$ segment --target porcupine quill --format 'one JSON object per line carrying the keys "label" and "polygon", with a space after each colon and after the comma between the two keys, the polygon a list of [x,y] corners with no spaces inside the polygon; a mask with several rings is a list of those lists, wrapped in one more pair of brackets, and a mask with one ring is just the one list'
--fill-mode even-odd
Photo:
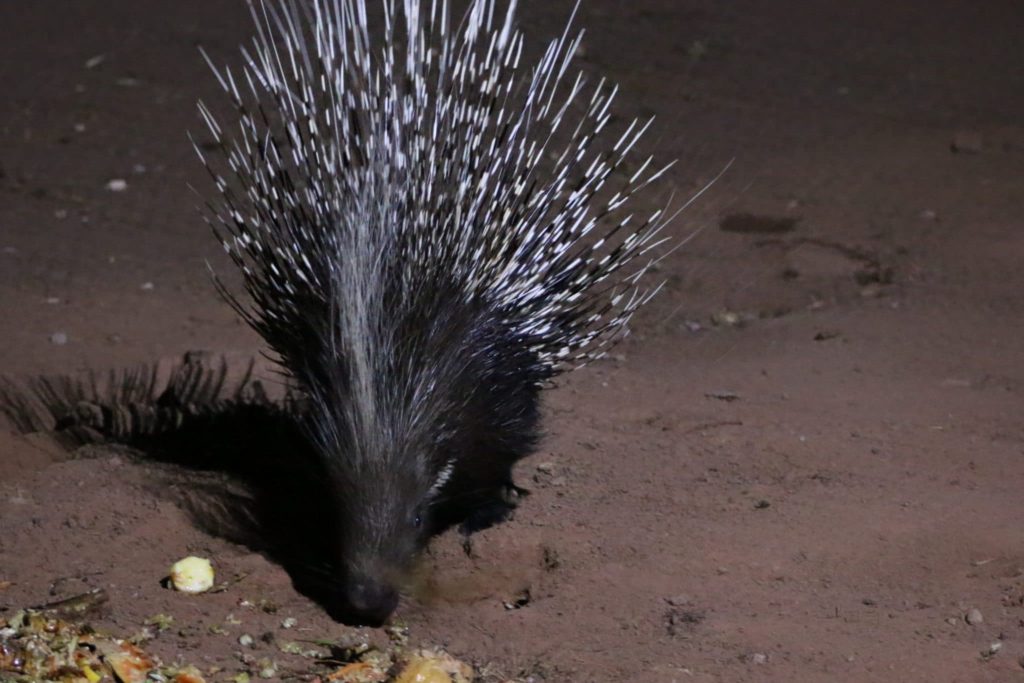
{"label": "porcupine quill", "polygon": [[[202,101],[198,106],[213,143],[193,143],[217,190],[205,214],[231,260],[240,269],[246,295],[238,296],[216,279],[219,291],[266,342],[294,392],[286,410],[273,410],[273,420],[294,423],[323,478],[326,517],[316,521],[333,535],[325,600],[331,612],[361,623],[382,623],[392,612],[412,563],[431,537],[457,524],[468,533],[504,520],[516,503],[511,466],[536,449],[540,391],[558,374],[583,365],[624,335],[630,318],[658,289],[644,289],[639,280],[663,250],[662,228],[676,215],[659,210],[639,215],[635,199],[670,168],[631,155],[652,121],[632,120],[613,130],[611,108],[618,89],[603,79],[592,85],[570,67],[583,35],[571,33],[575,8],[564,30],[529,67],[523,65],[524,39],[515,26],[515,1],[475,0],[454,24],[446,0],[381,0],[383,32],[375,38],[365,0],[249,0],[256,33],[238,73],[207,60],[232,107],[227,126]],[[72,424],[128,434],[142,418],[117,423],[117,412],[79,409]],[[163,413],[143,415],[154,432],[174,424],[192,385],[178,382]],[[246,406],[240,395],[229,400],[232,411]]]}
{"label": "porcupine quill", "polygon": [[220,194],[208,216],[228,255],[242,272],[248,302],[220,289],[245,320],[260,334],[309,403],[303,426],[329,473],[339,532],[336,599],[360,620],[379,623],[396,608],[401,577],[431,536],[458,523],[471,531],[502,520],[513,505],[511,467],[534,449],[537,440],[539,390],[555,375],[601,354],[652,293],[637,287],[667,218],[663,209],[640,217],[630,210],[636,195],[668,170],[647,157],[628,175],[617,173],[651,122],[633,121],[613,135],[605,131],[617,89],[602,79],[593,86],[569,70],[583,34],[570,35],[573,13],[565,30],[529,68],[522,65],[523,36],[515,27],[516,3],[475,0],[455,27],[446,1],[383,0],[383,37],[373,39],[364,0],[251,2],[257,32],[240,75],[210,64],[238,119],[225,127],[202,102],[199,107],[217,153],[196,147]]}

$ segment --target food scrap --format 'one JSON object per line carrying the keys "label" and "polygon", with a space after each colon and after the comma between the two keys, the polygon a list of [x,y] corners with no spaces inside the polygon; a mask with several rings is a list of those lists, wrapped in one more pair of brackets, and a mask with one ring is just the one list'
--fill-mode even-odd
{"label": "food scrap", "polygon": [[177,591],[194,594],[205,592],[214,586],[214,570],[209,560],[204,558],[189,556],[175,563],[170,569],[170,583]]}
{"label": "food scrap", "polygon": [[[168,629],[174,621],[170,615],[158,614],[146,620],[145,637],[119,638],[98,631],[84,621],[79,605],[105,603],[105,593],[92,592],[43,607],[23,609],[0,621],[0,683],[205,683],[204,673],[176,657],[174,666],[166,666],[154,655],[143,650],[144,643],[155,636],[150,627],[158,632]],[[389,645],[377,646],[361,640],[354,645],[343,646],[326,641],[295,641],[276,644],[282,653],[303,658],[306,662],[293,669],[270,658],[246,653],[240,657],[246,670],[232,672],[216,666],[205,672],[218,680],[247,683],[260,679],[285,678],[323,683],[469,683],[474,680],[474,668],[439,649],[414,649],[406,646],[409,637],[407,626],[396,626],[389,629]],[[258,642],[244,633],[238,640],[243,646],[254,647]]]}
{"label": "food scrap", "polygon": [[132,643],[95,632],[90,627],[65,621],[49,613],[35,610],[23,610],[0,622],[0,680],[21,683],[48,681],[63,683],[98,683],[102,681],[119,681],[123,683],[141,683],[147,680],[161,680],[173,683],[205,683],[202,675],[193,667],[166,667]]}

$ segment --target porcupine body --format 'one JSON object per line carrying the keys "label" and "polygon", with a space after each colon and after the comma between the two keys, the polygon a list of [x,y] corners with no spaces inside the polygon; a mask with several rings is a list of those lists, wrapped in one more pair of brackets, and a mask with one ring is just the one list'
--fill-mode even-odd
{"label": "porcupine body", "polygon": [[197,148],[220,193],[209,205],[211,222],[229,256],[241,270],[249,302],[222,291],[269,346],[306,400],[303,429],[323,461],[336,503],[335,599],[345,613],[364,623],[384,621],[397,604],[400,579],[431,536],[455,524],[473,530],[501,520],[510,508],[511,466],[534,449],[538,433],[539,391],[552,377],[599,354],[650,294],[636,288],[666,218],[661,211],[638,217],[629,210],[634,195],[662,173],[647,157],[623,173],[623,163],[647,125],[634,121],[613,134],[605,130],[616,89],[603,81],[592,86],[569,68],[581,36],[560,35],[531,66],[523,66],[523,38],[514,25],[515,3],[473,0],[463,17],[452,20],[446,0],[383,0],[378,7],[382,34],[372,37],[373,9],[363,0],[269,0],[250,4],[258,31],[239,74],[212,66],[234,109],[236,119],[224,126],[202,102],[199,107],[215,143]]}

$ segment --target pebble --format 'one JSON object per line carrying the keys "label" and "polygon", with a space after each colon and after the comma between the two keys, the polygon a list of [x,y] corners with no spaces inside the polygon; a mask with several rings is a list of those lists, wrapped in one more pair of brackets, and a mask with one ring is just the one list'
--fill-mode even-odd
{"label": "pebble", "polygon": [[278,677],[278,668],[276,663],[268,659],[261,659],[258,663],[259,670],[258,672],[258,676],[263,679],[272,679]]}
{"label": "pebble", "polygon": [[252,647],[254,640],[252,636],[248,634],[242,634],[238,639],[239,644],[244,647]]}
{"label": "pebble", "polygon": [[951,150],[955,153],[978,153],[982,151],[983,145],[982,137],[980,133],[973,131],[961,131],[956,134],[951,142]]}
{"label": "pebble", "polygon": [[150,291],[154,289],[154,283],[150,282],[144,282],[139,288],[145,291]]}
{"label": "pebble", "polygon": [[113,192],[123,192],[128,188],[128,184],[126,180],[119,178],[109,180],[106,185],[106,189]]}
{"label": "pebble", "polygon": [[754,653],[752,656],[752,660],[754,664],[758,665],[762,665],[767,663],[767,655],[763,653]]}
{"label": "pebble", "polygon": [[711,315],[711,321],[715,326],[732,327],[739,326],[742,322],[741,316],[735,312],[727,310],[718,312]]}
{"label": "pebble", "polygon": [[298,622],[296,618],[292,617],[287,617],[289,618],[284,619],[281,624],[282,628],[286,629],[290,629],[296,626]]}
{"label": "pebble", "polygon": [[881,296],[883,292],[882,287],[877,283],[872,283],[863,287],[860,291],[860,296],[863,298],[877,298]]}
{"label": "pebble", "polygon": [[975,625],[983,623],[984,619],[982,614],[979,609],[975,608],[971,608],[966,614],[964,618],[967,623],[971,625]]}
{"label": "pebble", "polygon": [[49,340],[52,344],[57,345],[65,345],[68,341],[68,335],[64,332],[56,332],[50,335]]}

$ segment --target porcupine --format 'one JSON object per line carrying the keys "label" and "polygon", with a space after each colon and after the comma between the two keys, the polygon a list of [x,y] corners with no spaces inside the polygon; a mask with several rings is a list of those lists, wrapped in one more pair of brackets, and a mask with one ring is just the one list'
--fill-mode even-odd
{"label": "porcupine", "polygon": [[432,536],[457,524],[469,532],[502,521],[514,504],[512,465],[533,451],[538,440],[539,392],[555,375],[595,358],[624,333],[628,319],[654,292],[637,284],[663,240],[658,233],[670,217],[661,209],[639,218],[629,210],[636,194],[665,172],[648,157],[624,170],[634,146],[651,123],[633,120],[611,135],[607,129],[617,88],[603,80],[589,87],[581,74],[566,76],[583,34],[571,35],[577,4],[563,31],[528,70],[521,66],[524,40],[515,23],[516,2],[474,0],[454,27],[446,0],[383,0],[383,35],[374,41],[365,0],[251,0],[256,37],[243,51],[242,78],[207,59],[232,106],[232,134],[202,101],[198,107],[214,142],[195,146],[218,191],[205,214],[230,258],[240,268],[248,303],[217,282],[224,296],[263,339],[307,401],[303,429],[323,461],[334,497],[339,532],[335,598],[356,621],[383,622],[397,606],[401,577]]}

